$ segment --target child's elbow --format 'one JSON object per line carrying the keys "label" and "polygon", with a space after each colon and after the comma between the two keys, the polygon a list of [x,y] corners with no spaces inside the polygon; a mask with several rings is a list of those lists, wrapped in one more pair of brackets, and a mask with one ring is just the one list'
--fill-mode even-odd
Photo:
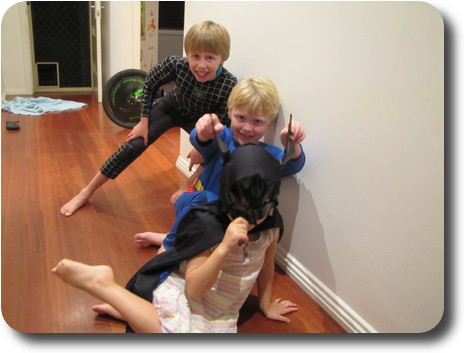
{"label": "child's elbow", "polygon": [[185,293],[187,297],[197,300],[200,300],[204,295],[205,294],[202,288],[202,286],[200,282],[196,279],[186,274],[185,279]]}
{"label": "child's elbow", "polygon": [[186,290],[185,288],[186,295],[189,299],[190,298],[197,300],[201,300],[204,295],[204,293],[200,290],[194,286],[190,286],[186,285]]}

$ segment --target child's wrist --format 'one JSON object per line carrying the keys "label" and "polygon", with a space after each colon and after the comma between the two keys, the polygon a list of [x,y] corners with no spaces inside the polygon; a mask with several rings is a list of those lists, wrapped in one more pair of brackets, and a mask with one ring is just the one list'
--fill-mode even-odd
{"label": "child's wrist", "polygon": [[230,249],[223,243],[221,243],[216,249],[218,256],[223,257],[227,256],[227,255],[230,251]]}
{"label": "child's wrist", "polygon": [[208,145],[211,141],[211,139],[207,139],[205,140],[201,139],[198,133],[197,134],[196,139],[198,143],[200,146],[204,146]]}
{"label": "child's wrist", "polygon": [[302,152],[301,145],[299,144],[297,144],[294,148],[295,151],[293,155],[292,159],[297,159],[301,156]]}
{"label": "child's wrist", "polygon": [[263,313],[266,317],[271,303],[267,303],[261,302],[259,303],[259,307],[262,313]]}

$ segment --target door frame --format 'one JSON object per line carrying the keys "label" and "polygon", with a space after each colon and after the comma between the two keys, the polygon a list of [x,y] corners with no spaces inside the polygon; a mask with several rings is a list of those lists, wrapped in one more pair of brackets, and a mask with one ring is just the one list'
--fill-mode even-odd
{"label": "door frame", "polygon": [[[32,14],[31,8],[29,2],[27,2],[27,8],[29,27],[29,37],[31,52],[31,66],[33,77],[32,85],[33,91],[37,93],[58,92],[85,92],[94,91],[95,89],[94,85],[92,80],[92,87],[70,87],[50,86],[39,86],[38,81],[37,64],[35,60],[35,48],[33,35]],[[92,20],[91,15],[91,8],[90,6],[92,2],[88,0],[89,6],[89,26],[91,27]],[[93,63],[91,59],[91,76],[93,71]],[[92,39],[90,34],[89,41]],[[92,46],[90,50],[92,51]],[[93,77],[90,78],[93,79]]]}
{"label": "door frame", "polygon": [[98,102],[102,102],[102,93],[103,89],[102,74],[102,46],[101,23],[102,9],[105,8],[101,5],[101,1],[89,1],[90,21],[90,39],[91,57],[92,87],[96,87],[98,99]]}

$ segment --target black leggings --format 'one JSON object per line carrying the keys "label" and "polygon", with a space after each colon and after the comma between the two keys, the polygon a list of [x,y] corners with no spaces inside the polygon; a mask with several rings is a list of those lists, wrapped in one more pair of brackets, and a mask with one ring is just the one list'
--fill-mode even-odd
{"label": "black leggings", "polygon": [[163,134],[168,130],[174,127],[180,127],[188,133],[195,127],[197,119],[181,119],[181,115],[178,111],[171,103],[172,96],[169,92],[167,95],[157,100],[154,104],[150,112],[148,136],[148,144],[145,145],[142,137],[136,138],[119,147],[108,159],[103,165],[100,170],[102,174],[111,179],[115,179],[120,173],[136,159],[153,143]]}

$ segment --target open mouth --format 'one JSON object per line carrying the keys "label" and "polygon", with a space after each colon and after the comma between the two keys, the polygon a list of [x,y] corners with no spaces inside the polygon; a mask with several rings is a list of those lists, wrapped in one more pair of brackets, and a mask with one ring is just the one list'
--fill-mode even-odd
{"label": "open mouth", "polygon": [[202,79],[204,79],[208,77],[208,72],[201,71],[200,73],[200,71],[196,71],[197,76]]}
{"label": "open mouth", "polygon": [[251,135],[240,134],[242,142],[243,143],[241,144],[246,143],[254,142],[254,135],[249,136]]}

